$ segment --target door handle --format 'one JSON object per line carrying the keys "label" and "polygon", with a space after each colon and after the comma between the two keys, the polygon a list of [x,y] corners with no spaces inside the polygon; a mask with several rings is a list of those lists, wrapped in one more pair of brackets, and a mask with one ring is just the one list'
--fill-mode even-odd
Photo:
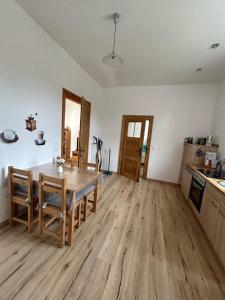
{"label": "door handle", "polygon": [[142,153],[142,147],[141,147],[137,150],[135,151],[139,152],[140,157]]}

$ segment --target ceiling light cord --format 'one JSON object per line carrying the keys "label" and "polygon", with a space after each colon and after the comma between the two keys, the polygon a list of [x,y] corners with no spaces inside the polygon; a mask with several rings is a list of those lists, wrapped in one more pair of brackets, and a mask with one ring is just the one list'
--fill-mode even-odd
{"label": "ceiling light cord", "polygon": [[113,52],[111,53],[115,54],[115,51],[116,39],[117,25],[116,21],[115,23],[114,35],[113,46]]}
{"label": "ceiling light cord", "polygon": [[117,25],[119,21],[119,17],[120,17],[118,13],[114,13],[113,15],[114,27],[113,44],[113,47],[112,52],[103,58],[103,63],[111,67],[117,67],[121,66],[124,62],[122,58],[116,54],[115,50],[116,46],[116,39],[117,29]]}

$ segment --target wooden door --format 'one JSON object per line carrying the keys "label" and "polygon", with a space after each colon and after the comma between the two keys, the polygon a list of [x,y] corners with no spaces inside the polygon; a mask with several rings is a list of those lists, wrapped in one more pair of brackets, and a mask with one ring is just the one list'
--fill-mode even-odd
{"label": "wooden door", "polygon": [[120,174],[137,181],[139,180],[140,172],[140,167],[142,150],[142,146],[144,137],[145,123],[145,118],[137,116],[124,116],[123,123],[123,142],[121,161],[121,165]]}
{"label": "wooden door", "polygon": [[79,148],[79,161],[82,160],[87,162],[88,161],[88,157],[89,139],[90,123],[91,103],[82,97],[81,100],[81,110],[80,129]]}

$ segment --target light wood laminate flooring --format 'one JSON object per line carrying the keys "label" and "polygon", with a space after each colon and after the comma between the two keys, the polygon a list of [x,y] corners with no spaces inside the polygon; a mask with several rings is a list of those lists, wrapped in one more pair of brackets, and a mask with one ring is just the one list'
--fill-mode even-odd
{"label": "light wood laminate flooring", "polygon": [[57,248],[56,242],[51,239],[41,242],[34,233],[28,234],[23,225],[7,226],[0,229],[0,299],[30,299],[82,299],[86,300],[101,299],[109,300],[120,299],[146,299],[155,300],[166,299],[174,300],[179,299],[204,300],[211,299],[216,300],[225,299],[225,273],[221,267],[190,208],[181,194],[180,188],[167,184],[141,180],[138,184],[124,177],[115,174],[106,178],[100,189],[98,207],[96,214],[90,213],[86,222],[81,224],[80,229],[76,231],[74,245],[70,248],[66,246],[62,249]]}

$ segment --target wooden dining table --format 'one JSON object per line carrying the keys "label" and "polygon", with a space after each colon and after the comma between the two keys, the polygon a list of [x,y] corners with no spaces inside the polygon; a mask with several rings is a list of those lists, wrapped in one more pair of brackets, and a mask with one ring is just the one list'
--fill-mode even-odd
{"label": "wooden dining table", "polygon": [[[72,167],[69,165],[64,165],[62,174],[57,171],[57,165],[53,163],[47,163],[45,164],[39,165],[28,169],[33,172],[33,179],[34,183],[38,185],[39,181],[39,174],[43,174],[49,176],[60,179],[65,178],[66,182],[66,189],[71,195],[72,202],[70,205],[69,214],[71,214],[72,220],[74,220],[75,214],[75,199],[76,193],[84,189],[90,184],[94,184],[98,185],[98,179],[101,173],[97,170],[95,168],[91,168],[87,167],[87,168]],[[72,245],[73,232],[68,231],[68,245]]]}

